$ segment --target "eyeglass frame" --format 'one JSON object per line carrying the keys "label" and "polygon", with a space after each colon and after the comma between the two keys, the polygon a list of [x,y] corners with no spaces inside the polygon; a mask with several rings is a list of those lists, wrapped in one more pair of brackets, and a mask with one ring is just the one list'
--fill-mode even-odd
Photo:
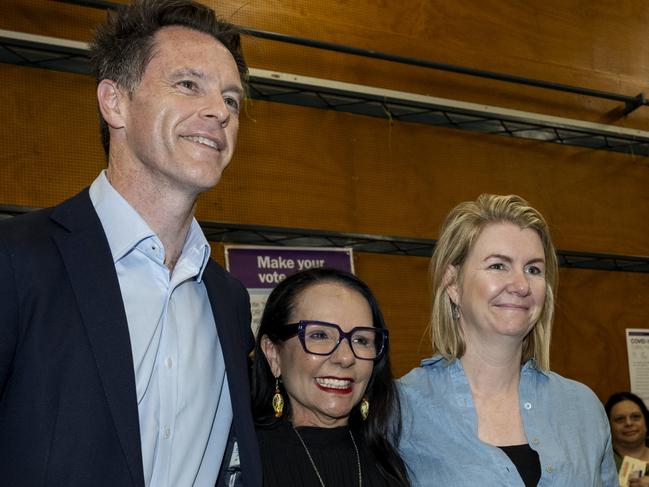
{"label": "eyeglass frame", "polygon": [[[378,328],[370,326],[358,326],[353,328],[348,332],[344,332],[338,324],[323,321],[313,320],[301,320],[295,323],[290,323],[282,326],[280,331],[274,334],[281,340],[285,341],[297,335],[304,351],[307,353],[320,356],[328,356],[333,354],[344,340],[347,339],[350,349],[355,357],[360,360],[366,360],[377,361],[384,355],[389,337],[389,330],[382,328]],[[326,325],[337,329],[339,333],[339,337],[338,341],[330,352],[326,353],[321,353],[309,351],[306,346],[305,337],[305,329],[308,324],[315,324]],[[377,351],[376,357],[370,358],[359,357],[354,350],[351,339],[353,334],[359,330],[370,330],[376,333],[382,337],[381,349]]]}

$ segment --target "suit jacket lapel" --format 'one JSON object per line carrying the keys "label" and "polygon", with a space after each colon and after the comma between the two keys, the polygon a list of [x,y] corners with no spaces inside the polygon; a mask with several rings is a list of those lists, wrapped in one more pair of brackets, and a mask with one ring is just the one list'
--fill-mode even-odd
{"label": "suit jacket lapel", "polygon": [[[262,486],[258,447],[252,419],[249,382],[248,352],[254,343],[250,337],[249,309],[243,309],[246,305],[243,300],[231,295],[235,292],[226,281],[225,271],[219,269],[215,262],[210,261],[205,270],[203,276],[210,301],[224,358],[233,411],[233,428],[236,433],[243,474],[243,481],[246,486]],[[224,459],[225,463],[230,459]]]}
{"label": "suit jacket lapel", "polygon": [[87,190],[53,210],[51,218],[68,231],[54,234],[54,239],[59,248],[71,282],[95,358],[98,371],[122,448],[127,460],[134,486],[144,487],[140,434],[133,364],[128,327],[119,285],[109,246],[99,219],[91,203]]}
{"label": "suit jacket lapel", "polygon": [[237,387],[241,382],[241,373],[246,371],[244,362],[243,369],[240,363],[245,344],[240,342],[239,337],[242,333],[235,328],[240,325],[235,303],[229,302],[228,296],[224,294],[227,289],[223,282],[223,277],[216,271],[214,262],[209,262],[205,269],[203,276],[217,329],[218,336],[223,353],[227,376],[232,398],[234,405],[234,396],[232,389]]}

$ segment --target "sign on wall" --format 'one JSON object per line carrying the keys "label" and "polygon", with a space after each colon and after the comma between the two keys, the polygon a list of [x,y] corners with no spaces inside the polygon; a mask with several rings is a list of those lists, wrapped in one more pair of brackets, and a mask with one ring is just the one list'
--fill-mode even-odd
{"label": "sign on wall", "polygon": [[354,273],[352,248],[316,248],[253,246],[225,246],[225,260],[228,271],[240,280],[249,291],[251,301],[252,323],[252,330],[256,333],[267,298],[274,287],[287,277],[299,271],[319,267],[330,267]]}
{"label": "sign on wall", "polygon": [[630,385],[631,392],[641,397],[646,404],[649,404],[649,329],[626,329],[627,347],[627,352],[629,365]]}

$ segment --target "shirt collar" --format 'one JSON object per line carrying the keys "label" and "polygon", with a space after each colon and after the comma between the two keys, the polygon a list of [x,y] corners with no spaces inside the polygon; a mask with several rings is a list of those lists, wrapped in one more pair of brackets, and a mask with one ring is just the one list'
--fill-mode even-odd
{"label": "shirt collar", "polygon": [[197,282],[201,282],[204,271],[209,261],[211,250],[211,248],[200,227],[195,218],[192,221],[183,249],[182,255],[189,259],[195,265],[199,268],[196,278]]}
{"label": "shirt collar", "polygon": [[129,203],[114,189],[108,180],[104,169],[91,185],[89,192],[91,201],[99,217],[105,232],[114,262],[116,263],[133,249],[138,243],[147,238],[155,236],[155,234],[148,225]]}
{"label": "shirt collar", "polygon": [[[454,365],[456,368],[461,367],[461,363],[459,359],[447,360],[441,354],[437,354],[432,357],[422,360],[420,364],[423,367],[429,366],[436,367]],[[548,378],[548,373],[537,366],[535,359],[532,358],[522,365],[521,374],[532,373],[539,373]]]}
{"label": "shirt collar", "polygon": [[424,359],[420,362],[421,367],[432,366],[440,366],[444,365],[445,366],[449,365],[454,361],[449,361],[444,358],[441,354],[437,354],[432,357]]}
{"label": "shirt collar", "polygon": [[[89,190],[90,198],[102,224],[110,248],[114,263],[116,263],[135,248],[139,243],[148,238],[157,238],[154,232],[139,214],[108,181],[105,170],[103,170],[92,184]],[[204,271],[209,259],[211,249],[198,223],[194,217],[191,224],[181,255],[186,258],[198,268],[197,279],[200,283]]]}
{"label": "shirt collar", "polygon": [[530,373],[538,373],[547,378],[549,377],[548,372],[539,367],[535,359],[530,359],[523,365],[521,374]]}

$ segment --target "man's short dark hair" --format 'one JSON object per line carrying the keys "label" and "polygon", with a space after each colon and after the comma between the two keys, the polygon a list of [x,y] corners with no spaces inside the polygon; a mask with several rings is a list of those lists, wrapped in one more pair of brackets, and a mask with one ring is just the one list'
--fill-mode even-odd
{"label": "man's short dark hair", "polygon": [[[168,26],[182,26],[210,35],[226,47],[235,60],[243,84],[247,78],[248,69],[241,50],[240,29],[236,26],[218,18],[212,9],[191,0],[135,0],[132,4],[119,7],[116,12],[110,13],[107,20],[96,29],[90,56],[97,82],[106,79],[112,80],[131,94],[143,77],[145,70],[153,55],[154,37],[159,30]],[[100,114],[100,125],[103,148],[108,156],[109,149],[109,131],[106,122]]]}

